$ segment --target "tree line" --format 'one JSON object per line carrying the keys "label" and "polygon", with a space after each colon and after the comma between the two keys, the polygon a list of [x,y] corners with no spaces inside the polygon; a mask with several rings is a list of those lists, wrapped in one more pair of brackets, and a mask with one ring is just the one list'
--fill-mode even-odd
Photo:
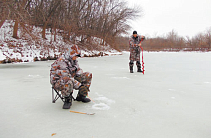
{"label": "tree line", "polygon": [[116,46],[116,37],[120,36],[122,33],[126,33],[130,27],[127,21],[139,16],[141,12],[138,7],[136,8],[129,8],[126,2],[117,0],[0,0],[0,11],[1,15],[0,20],[0,28],[5,21],[6,20],[14,20],[15,22],[13,32],[13,38],[19,38],[17,31],[18,31],[18,27],[23,27],[27,34],[34,35],[30,33],[30,26],[37,26],[42,28],[42,38],[46,40],[46,29],[50,29],[52,34],[54,35],[54,41],[56,41],[57,34],[62,35],[64,41],[70,41],[74,43],[78,41],[83,44],[91,44],[95,37],[100,38],[100,43],[103,45],[107,45]]}
{"label": "tree line", "polygon": [[[114,48],[118,50],[129,50],[129,45],[128,43],[129,37],[124,37],[120,35],[126,34],[130,27],[127,20],[132,20],[141,15],[141,11],[139,7],[129,8],[126,2],[118,0],[0,0],[0,28],[6,20],[14,20],[15,22],[13,32],[13,38],[19,38],[18,33],[18,28],[22,27],[25,32],[32,36],[35,40],[37,36],[33,35],[30,30],[31,30],[32,26],[37,26],[42,28],[42,39],[46,39],[46,29],[50,29],[53,37],[53,41],[56,41],[56,37],[59,33],[62,37],[65,42],[77,43],[89,48],[97,48],[94,42],[96,38],[101,38],[96,41],[102,45],[110,45]],[[151,38],[146,37],[146,39],[142,45],[145,50],[152,51],[178,51],[182,50],[193,51],[211,51],[211,28],[202,33],[201,33],[191,38],[187,36],[188,37],[181,37],[173,30],[164,36],[158,36]]]}
{"label": "tree line", "polygon": [[211,51],[211,28],[209,29],[207,29],[204,33],[200,33],[196,35],[191,38],[189,36],[183,37],[180,36],[173,30],[165,35],[167,36],[152,38],[148,39],[144,45],[145,48],[149,50],[154,50],[154,51],[158,50],[167,51],[182,51],[180,50],[187,51]]}
{"label": "tree line", "polygon": [[[142,43],[142,47],[147,51],[211,51],[211,27],[204,32],[196,35],[191,38],[189,36],[183,37],[179,36],[177,32],[173,30],[166,34],[167,35],[160,36],[156,36],[152,38],[146,36],[146,38]],[[119,49],[124,50],[129,50],[129,45],[128,43],[129,37],[118,37],[116,38],[119,43],[120,44]]]}

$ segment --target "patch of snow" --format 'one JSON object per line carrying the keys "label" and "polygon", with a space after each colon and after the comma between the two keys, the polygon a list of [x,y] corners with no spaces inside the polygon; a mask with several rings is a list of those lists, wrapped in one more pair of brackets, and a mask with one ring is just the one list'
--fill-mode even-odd
{"label": "patch of snow", "polygon": [[98,104],[94,104],[92,107],[93,109],[98,110],[109,110],[110,108],[111,107],[104,103],[100,103]]}
{"label": "patch of snow", "polygon": [[105,97],[97,97],[99,98],[95,98],[94,101],[102,102],[108,104],[109,105],[113,103],[114,103],[116,102],[112,100]]}
{"label": "patch of snow", "polygon": [[[18,29],[18,36],[21,38],[19,39],[12,38],[14,21],[12,21],[6,20],[5,22],[0,29],[0,61],[5,60],[11,59],[21,62],[19,61],[26,62],[32,62],[35,60],[41,60],[46,59],[50,57],[53,58],[57,57],[63,53],[64,53],[67,48],[72,46],[71,42],[66,44],[63,40],[62,36],[58,33],[56,37],[56,41],[54,41],[54,37],[52,35],[50,31],[50,29],[46,29],[46,40],[42,39],[41,35],[42,29],[43,28],[33,26],[30,31],[32,31],[30,33],[34,35],[32,36],[27,33],[23,33],[23,29],[21,28]],[[93,51],[83,50],[81,51],[82,57],[85,56],[91,57],[94,56],[103,56],[108,55],[106,56],[116,55],[120,55],[123,53],[116,51],[118,50],[112,49],[109,45],[107,46],[103,46],[99,44],[100,40],[99,38],[93,38],[99,46],[98,46],[100,50],[91,50]],[[36,36],[36,40],[31,38]],[[57,30],[57,32],[58,32],[62,30]],[[79,39],[80,41],[80,38],[76,38]]]}

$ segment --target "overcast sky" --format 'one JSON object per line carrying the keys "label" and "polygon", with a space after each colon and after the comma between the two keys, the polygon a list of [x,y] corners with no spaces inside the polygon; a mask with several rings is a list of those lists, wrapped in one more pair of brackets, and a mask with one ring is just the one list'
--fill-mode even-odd
{"label": "overcast sky", "polygon": [[133,30],[137,30],[139,35],[140,34],[148,36],[153,37],[160,35],[165,35],[169,32],[173,30],[178,33],[179,36],[187,36],[191,37],[196,35],[207,30],[211,27],[211,0],[126,0],[124,1],[128,1],[130,7],[136,5],[140,5],[142,9],[142,14],[144,15],[137,20],[132,21],[132,30],[128,33],[132,33]]}

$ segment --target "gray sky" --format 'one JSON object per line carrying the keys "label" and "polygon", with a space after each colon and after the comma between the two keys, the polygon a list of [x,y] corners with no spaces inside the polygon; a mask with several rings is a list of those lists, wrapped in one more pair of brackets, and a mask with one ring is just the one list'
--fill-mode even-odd
{"label": "gray sky", "polygon": [[178,33],[179,36],[187,36],[191,37],[196,35],[202,32],[203,33],[211,27],[211,0],[124,0],[129,2],[129,6],[140,5],[141,9],[142,7],[143,13],[142,11],[143,16],[137,20],[131,22],[132,28],[129,33],[130,33],[131,35],[133,30],[137,30],[139,34],[140,34],[152,37],[160,35],[162,36],[173,30]]}

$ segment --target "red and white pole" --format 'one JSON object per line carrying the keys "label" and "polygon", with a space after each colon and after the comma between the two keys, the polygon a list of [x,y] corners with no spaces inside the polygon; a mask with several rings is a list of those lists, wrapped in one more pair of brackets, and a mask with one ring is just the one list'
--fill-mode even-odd
{"label": "red and white pole", "polygon": [[143,75],[145,71],[144,68],[144,67],[143,54],[143,49],[140,45],[140,47],[142,50],[142,69],[143,73],[142,71]]}

